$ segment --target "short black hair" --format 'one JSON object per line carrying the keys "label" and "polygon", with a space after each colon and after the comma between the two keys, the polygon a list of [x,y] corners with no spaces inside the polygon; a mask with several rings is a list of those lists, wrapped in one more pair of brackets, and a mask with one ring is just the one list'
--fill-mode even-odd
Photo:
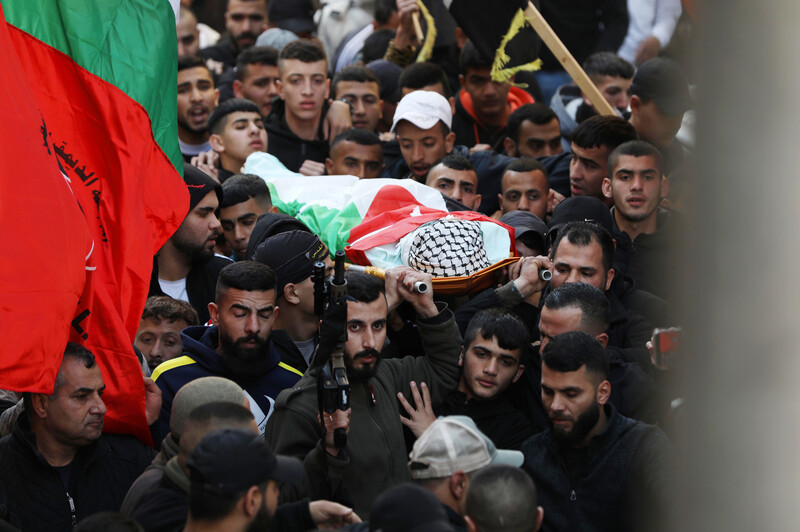
{"label": "short black hair", "polygon": [[[54,400],[60,388],[64,384],[65,380],[63,373],[64,364],[69,359],[73,359],[81,362],[87,370],[95,367],[96,363],[95,356],[86,347],[69,341],[66,345],[61,364],[55,380],[53,393],[48,397],[52,400]],[[33,408],[31,399],[32,393],[25,392],[23,395],[23,402],[26,412],[28,412],[29,418],[33,415]]]}
{"label": "short black hair", "polygon": [[635,72],[635,67],[630,63],[612,52],[605,51],[594,53],[587,57],[582,66],[586,74],[595,82],[601,77],[606,76],[628,79],[633,79]]}
{"label": "short black hair", "polygon": [[599,289],[587,283],[566,283],[551,292],[544,301],[544,307],[553,310],[559,310],[567,308],[578,308],[581,312],[580,328],[594,336],[608,331],[611,315],[610,304],[605,294]]}
{"label": "short black hair", "polygon": [[438,83],[442,84],[445,98],[450,98],[452,95],[450,84],[444,71],[438,64],[427,62],[421,62],[410,65],[404,69],[399,79],[399,85],[400,89],[407,88],[414,90],[419,90],[431,85]]}
{"label": "short black hair", "polygon": [[387,25],[393,13],[397,12],[396,0],[377,0],[375,4],[375,14],[374,18],[378,25]]}
{"label": "short black hair", "polygon": [[473,343],[479,334],[486,340],[490,340],[494,337],[501,348],[511,350],[521,349],[531,342],[528,330],[519,318],[509,311],[498,308],[483,309],[475,314],[470,321],[465,332],[463,345],[465,349]]}
{"label": "short black hair", "polygon": [[[177,72],[188,69],[198,67],[204,68],[211,74],[204,60],[198,56],[186,55],[178,58]],[[213,81],[213,75],[212,78]]]}
{"label": "short black hair", "polygon": [[271,196],[268,186],[264,180],[258,176],[253,174],[237,174],[226,179],[222,184],[223,196],[223,200],[220,204],[220,209],[229,207],[247,201],[252,197],[263,208],[268,209],[271,205]]}
{"label": "short black hair", "polygon": [[603,380],[608,379],[609,369],[608,359],[605,350],[600,342],[595,337],[588,333],[580,331],[571,331],[553,337],[544,348],[541,355],[542,363],[551,369],[563,373],[577,371],[585,364],[587,372],[597,375]]}
{"label": "short black hair", "polygon": [[381,145],[380,139],[374,132],[361,128],[353,128],[346,130],[335,137],[330,146],[330,152],[332,153],[335,146],[344,141],[350,141],[363,146]]}
{"label": "short black hair", "polygon": [[305,39],[298,39],[286,44],[281,50],[279,54],[278,66],[281,67],[282,61],[290,59],[298,60],[304,63],[314,63],[320,61],[327,61],[327,57],[323,48],[318,42]]}
{"label": "short black hair", "polygon": [[384,28],[375,31],[365,39],[361,52],[362,58],[361,60],[366,64],[379,59],[383,58],[388,48],[391,41],[395,36],[396,32],[388,28]]}
{"label": "short black hair", "polygon": [[619,145],[609,154],[608,161],[608,171],[609,179],[613,179],[613,172],[618,164],[620,156],[624,156],[642,157],[651,156],[655,160],[656,166],[659,176],[663,175],[663,158],[661,152],[652,144],[646,141],[640,140],[632,140]]}
{"label": "short black hair", "polygon": [[518,467],[502,464],[491,464],[474,473],[471,477],[465,503],[465,512],[475,523],[481,532],[535,532],[538,510],[537,492],[533,481],[527,473]]}
{"label": "short black hair", "polygon": [[440,164],[447,168],[458,171],[471,171],[476,172],[476,169],[473,163],[465,156],[452,153],[443,157],[432,166],[437,166]]}
{"label": "short black hair", "polygon": [[559,229],[556,237],[551,247],[551,256],[555,259],[560,242],[565,239],[572,244],[579,247],[585,247],[596,241],[601,246],[602,252],[602,262],[606,273],[613,267],[614,251],[614,244],[613,239],[606,229],[597,224],[583,221],[574,221],[568,223]]}
{"label": "short black hair", "polygon": [[509,117],[507,123],[507,136],[518,143],[519,141],[519,129],[523,122],[527,120],[536,125],[544,125],[549,123],[554,119],[558,120],[556,113],[549,107],[543,103],[535,102],[537,103],[526,104],[516,109]]}
{"label": "short black hair", "polygon": [[276,275],[273,269],[266,265],[255,261],[249,260],[232,263],[221,269],[217,280],[215,301],[219,301],[222,293],[230,289],[235,289],[245,291],[267,291],[276,289]]}
{"label": "short black hair", "polygon": [[459,66],[461,74],[466,74],[466,68],[484,68],[492,66],[494,58],[483,55],[472,42],[468,40],[463,47],[459,56]]}
{"label": "short black hair", "polygon": [[373,82],[377,84],[378,88],[378,93],[380,93],[380,81],[376,74],[370,69],[362,65],[348,65],[340,70],[336,73],[331,84],[332,88],[331,92],[334,98],[338,98],[337,92],[336,92],[339,82],[346,81],[365,83]]}
{"label": "short black hair", "polygon": [[251,100],[240,98],[232,98],[220,103],[211,113],[208,120],[208,131],[212,134],[218,134],[223,131],[227,123],[226,117],[235,112],[253,112],[261,116],[259,108],[257,104]]}
{"label": "short black hair", "polygon": [[355,301],[363,303],[371,303],[380,297],[385,294],[384,282],[378,278],[368,274],[359,272],[349,271],[345,273],[345,278],[347,282],[347,292],[348,298],[353,298]]}
{"label": "short black hair", "polygon": [[244,81],[249,65],[255,65],[277,66],[279,53],[277,49],[270,46],[254,46],[243,51],[237,56],[236,63],[236,79],[240,81]]}
{"label": "short black hair", "polygon": [[638,139],[638,135],[634,127],[626,120],[617,116],[606,116],[600,115],[588,118],[577,126],[572,134],[572,142],[580,148],[587,149],[604,146],[612,150],[625,142]]}
{"label": "short black hair", "polygon": [[524,172],[524,173],[536,171],[542,172],[546,179],[548,176],[548,172],[542,163],[536,159],[529,157],[521,157],[508,164],[504,172],[512,171],[515,172]]}

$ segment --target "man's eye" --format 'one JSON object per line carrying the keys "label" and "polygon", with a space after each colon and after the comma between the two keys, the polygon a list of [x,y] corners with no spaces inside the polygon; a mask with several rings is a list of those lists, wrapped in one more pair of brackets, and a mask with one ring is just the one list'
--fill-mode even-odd
{"label": "man's eye", "polygon": [[434,141],[429,141],[431,142],[427,142],[423,143],[423,146],[426,148],[431,149],[436,147],[436,142]]}
{"label": "man's eye", "polygon": [[518,193],[509,193],[506,195],[506,199],[513,202],[519,200],[520,196],[520,194]]}
{"label": "man's eye", "polygon": [[223,231],[232,231],[234,227],[233,228],[233,224],[229,223],[223,223],[221,224]]}
{"label": "man's eye", "polygon": [[254,219],[249,219],[242,222],[242,225],[246,227],[252,226],[257,221]]}
{"label": "man's eye", "polygon": [[452,186],[448,183],[439,183],[438,186],[439,189],[444,190],[451,190],[452,188]]}
{"label": "man's eye", "polygon": [[539,199],[539,195],[536,193],[531,193],[527,195],[528,200],[531,201],[536,201]]}
{"label": "man's eye", "polygon": [[355,332],[359,330],[359,328],[360,328],[358,324],[353,323],[348,325],[348,329],[351,331]]}
{"label": "man's eye", "polygon": [[544,142],[540,141],[536,141],[531,143],[531,147],[535,150],[540,150],[544,148]]}

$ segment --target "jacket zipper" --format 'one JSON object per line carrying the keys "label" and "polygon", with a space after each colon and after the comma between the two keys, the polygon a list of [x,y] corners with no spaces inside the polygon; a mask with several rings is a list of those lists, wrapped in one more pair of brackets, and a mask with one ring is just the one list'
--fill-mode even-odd
{"label": "jacket zipper", "polygon": [[70,496],[69,492],[66,492],[66,493],[70,508],[71,516],[72,527],[75,528],[77,525],[76,510],[73,498]]}

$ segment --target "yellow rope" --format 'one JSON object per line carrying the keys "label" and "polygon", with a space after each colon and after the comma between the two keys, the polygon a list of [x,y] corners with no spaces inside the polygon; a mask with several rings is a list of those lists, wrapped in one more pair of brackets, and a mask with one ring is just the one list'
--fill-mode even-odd
{"label": "yellow rope", "polygon": [[416,0],[421,13],[426,22],[427,30],[424,41],[416,60],[418,62],[426,62],[432,55],[433,49],[437,33],[435,25],[435,20],[421,0]]}
{"label": "yellow rope", "polygon": [[[509,42],[520,32],[527,22],[523,10],[519,9],[514,18],[508,31],[503,38],[495,56],[491,71],[491,76],[492,80],[505,83],[510,82],[515,73],[521,71],[535,71],[541,68],[542,62],[539,58],[529,63],[509,68],[504,68],[510,59],[505,50]],[[525,84],[514,84],[523,88]]]}

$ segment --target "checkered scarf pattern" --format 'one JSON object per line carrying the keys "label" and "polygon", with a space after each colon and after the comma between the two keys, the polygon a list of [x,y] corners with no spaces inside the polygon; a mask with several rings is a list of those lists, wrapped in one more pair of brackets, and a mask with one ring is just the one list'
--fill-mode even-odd
{"label": "checkered scarf pattern", "polygon": [[409,248],[408,264],[416,270],[430,274],[434,277],[446,277],[469,276],[490,265],[483,243],[481,228],[479,222],[456,219],[442,219],[425,224],[418,229]]}

